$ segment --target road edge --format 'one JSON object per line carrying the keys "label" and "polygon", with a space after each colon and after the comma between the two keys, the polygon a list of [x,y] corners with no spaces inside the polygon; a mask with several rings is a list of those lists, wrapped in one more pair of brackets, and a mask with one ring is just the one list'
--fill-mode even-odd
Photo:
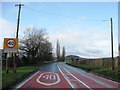
{"label": "road edge", "polygon": [[32,78],[39,73],[39,70],[38,70],[29,76],[27,77],[29,78],[27,78],[21,82],[16,85],[13,90],[16,90],[21,87]]}

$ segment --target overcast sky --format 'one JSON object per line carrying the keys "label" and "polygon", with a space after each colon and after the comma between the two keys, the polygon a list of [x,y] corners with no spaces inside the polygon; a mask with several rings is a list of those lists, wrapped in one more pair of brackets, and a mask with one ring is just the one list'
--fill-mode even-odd
{"label": "overcast sky", "polygon": [[[118,3],[116,2],[106,2],[100,3],[96,2],[80,2],[72,3],[74,2],[69,3],[53,2],[48,3],[48,2],[44,3],[40,2],[29,2],[27,3],[23,2],[24,6],[22,6],[20,24],[19,38],[23,38],[25,30],[29,27],[46,28],[48,34],[50,38],[48,39],[53,43],[54,53],[55,51],[57,38],[59,40],[61,47],[65,46],[67,55],[68,54],[72,54],[77,55],[84,57],[94,58],[105,57],[110,57],[111,55],[111,48],[110,43],[111,45],[110,38],[110,17],[114,18],[113,19],[114,31],[114,55],[117,56],[118,54]],[[17,17],[18,7],[15,7],[16,2],[7,3],[3,2],[5,3],[2,3],[2,15],[0,15],[0,33],[1,31],[0,35],[0,48],[3,48],[3,40],[4,38],[15,37],[16,31],[16,27]]]}

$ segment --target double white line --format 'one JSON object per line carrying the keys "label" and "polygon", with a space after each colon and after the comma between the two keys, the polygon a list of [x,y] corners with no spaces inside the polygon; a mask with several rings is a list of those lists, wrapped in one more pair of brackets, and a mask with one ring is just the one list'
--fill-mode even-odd
{"label": "double white line", "polygon": [[[94,90],[92,89],[87,85],[76,77],[71,73],[63,67],[61,68],[64,68],[67,73],[68,73],[79,82],[83,84],[84,86],[90,90]],[[59,66],[58,64],[57,66],[59,70],[62,74],[63,76],[69,84],[73,89],[77,87],[73,87],[75,86],[69,81],[71,80],[68,80],[68,79],[62,71]]]}

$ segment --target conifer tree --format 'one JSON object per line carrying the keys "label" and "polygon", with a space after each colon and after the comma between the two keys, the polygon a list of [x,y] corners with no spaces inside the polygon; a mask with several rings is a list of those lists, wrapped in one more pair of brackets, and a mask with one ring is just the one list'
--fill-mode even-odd
{"label": "conifer tree", "polygon": [[60,61],[60,47],[59,40],[57,40],[56,52],[57,60],[58,61]]}
{"label": "conifer tree", "polygon": [[62,52],[62,61],[65,61],[65,47],[63,47]]}

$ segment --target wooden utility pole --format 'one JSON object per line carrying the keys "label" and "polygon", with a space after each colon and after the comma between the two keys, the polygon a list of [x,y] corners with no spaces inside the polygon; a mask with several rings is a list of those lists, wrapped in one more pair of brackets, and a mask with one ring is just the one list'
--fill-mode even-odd
{"label": "wooden utility pole", "polygon": [[18,14],[17,27],[16,38],[18,38],[19,27],[20,17],[21,6],[24,6],[24,4],[18,4],[14,6],[18,6],[19,7]]}
{"label": "wooden utility pole", "polygon": [[110,18],[111,26],[111,46],[112,58],[112,70],[114,70],[114,57],[113,44],[113,25],[112,18]]}
{"label": "wooden utility pole", "polygon": [[[19,26],[20,18],[21,5],[22,6],[24,6],[24,4],[18,4],[14,6],[18,6],[19,7],[18,14],[17,27],[16,38],[18,39]],[[16,73],[16,66],[17,66],[15,61],[16,53],[14,53],[13,58],[13,63],[14,67],[13,72]]]}
{"label": "wooden utility pole", "polygon": [[[6,58],[6,73],[9,73],[8,64],[8,60],[7,59],[9,58]],[[7,54],[8,56],[8,53]],[[6,55],[6,57],[7,57],[7,56]]]}
{"label": "wooden utility pole", "polygon": [[118,48],[119,54],[119,58],[120,56],[120,42]]}

